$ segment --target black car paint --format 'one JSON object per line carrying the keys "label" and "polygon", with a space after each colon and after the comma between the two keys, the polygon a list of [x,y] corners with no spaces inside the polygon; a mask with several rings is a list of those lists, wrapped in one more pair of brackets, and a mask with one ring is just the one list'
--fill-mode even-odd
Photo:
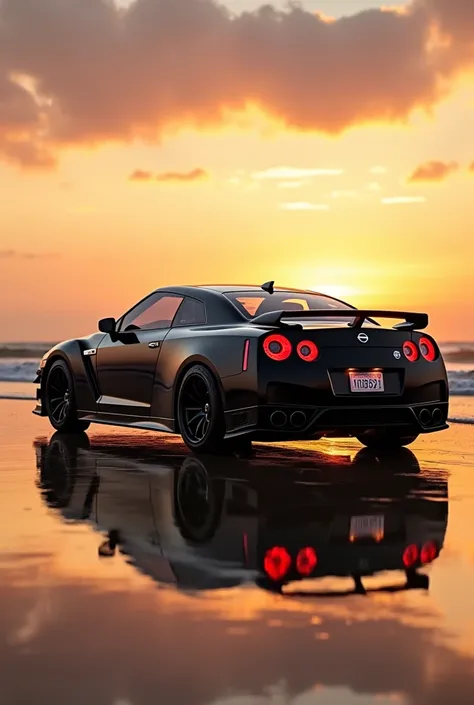
{"label": "black car paint", "polygon": [[[372,427],[393,425],[413,434],[447,429],[448,401],[447,375],[441,353],[433,363],[420,358],[416,363],[409,363],[403,355],[397,360],[394,356],[407,340],[418,341],[423,335],[417,331],[409,332],[368,325],[369,342],[363,345],[358,339],[359,329],[323,324],[303,328],[286,328],[282,331],[294,345],[302,339],[313,340],[318,346],[321,356],[314,362],[306,362],[294,355],[284,362],[276,362],[266,357],[262,348],[262,340],[276,329],[253,324],[222,293],[226,291],[235,291],[235,287],[168,287],[158,291],[197,299],[205,305],[208,322],[204,325],[108,334],[96,333],[89,337],[64,342],[52,349],[44,359],[39,381],[37,414],[45,415],[43,381],[50,363],[60,356],[67,361],[73,374],[78,416],[88,421],[179,433],[176,422],[176,393],[183,374],[192,364],[205,364],[214,375],[220,389],[226,421],[227,437],[247,435],[256,440],[284,440],[332,435],[350,435]],[[348,368],[363,370],[383,368],[388,390],[382,395],[375,393],[350,394],[347,373]],[[269,422],[269,415],[274,409],[303,410],[308,416],[302,428],[273,429]],[[418,422],[417,411],[425,407],[442,409],[443,423],[435,427],[425,428]],[[242,369],[245,340],[250,340],[248,369]]]}

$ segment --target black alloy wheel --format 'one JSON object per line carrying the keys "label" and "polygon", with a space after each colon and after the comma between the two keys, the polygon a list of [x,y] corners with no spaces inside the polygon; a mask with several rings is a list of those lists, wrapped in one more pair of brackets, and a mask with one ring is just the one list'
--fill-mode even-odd
{"label": "black alloy wheel", "polygon": [[187,371],[181,383],[178,394],[177,411],[179,429],[184,441],[192,450],[206,452],[213,452],[220,449],[224,437],[225,427],[222,403],[216,380],[208,369],[201,365],[195,365]]}
{"label": "black alloy wheel", "polygon": [[209,541],[215,533],[221,517],[223,505],[225,482],[221,480],[212,479],[199,459],[191,456],[186,459],[181,467],[175,472],[175,489],[174,494],[175,520],[183,538],[194,543],[199,543]]}
{"label": "black alloy wheel", "polygon": [[77,411],[75,403],[74,388],[72,377],[66,362],[62,360],[58,360],[52,364],[48,372],[46,382],[45,399],[47,414],[52,425],[56,430],[69,433],[83,431],[89,427],[89,423],[81,421],[77,418]]}

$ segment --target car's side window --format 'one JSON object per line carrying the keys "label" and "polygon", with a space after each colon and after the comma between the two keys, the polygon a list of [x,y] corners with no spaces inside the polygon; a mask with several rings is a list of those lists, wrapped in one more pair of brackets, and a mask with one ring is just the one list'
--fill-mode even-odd
{"label": "car's side window", "polygon": [[201,325],[206,323],[206,311],[203,303],[193,298],[186,297],[180,307],[173,323],[173,327],[197,325]]}
{"label": "car's side window", "polygon": [[162,329],[171,327],[174,318],[178,309],[183,301],[183,297],[164,293],[151,296],[144,300],[128,313],[123,318],[120,329],[123,332],[139,329],[144,330]]}

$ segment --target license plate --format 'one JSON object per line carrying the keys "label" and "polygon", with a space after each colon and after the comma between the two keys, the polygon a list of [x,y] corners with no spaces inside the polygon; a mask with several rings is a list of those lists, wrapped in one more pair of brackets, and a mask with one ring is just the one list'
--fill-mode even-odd
{"label": "license plate", "polygon": [[382,372],[349,372],[350,388],[350,392],[384,392],[384,378]]}
{"label": "license plate", "polygon": [[349,536],[351,542],[364,538],[370,537],[377,541],[381,541],[384,536],[384,515],[361,515],[351,517]]}

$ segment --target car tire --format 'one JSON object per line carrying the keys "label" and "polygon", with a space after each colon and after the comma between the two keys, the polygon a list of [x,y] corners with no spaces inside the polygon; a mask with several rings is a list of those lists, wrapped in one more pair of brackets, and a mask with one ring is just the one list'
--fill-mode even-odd
{"label": "car tire", "polygon": [[89,450],[90,444],[88,437],[85,433],[67,434],[57,431],[51,438],[40,461],[40,483],[43,499],[49,507],[60,509],[66,508],[69,504],[73,495],[76,484],[78,468],[79,450]]}
{"label": "car tire", "polygon": [[358,451],[352,462],[352,467],[372,471],[377,471],[379,474],[381,470],[390,474],[396,474],[403,473],[404,475],[413,474],[417,474],[421,472],[419,463],[415,455],[410,449],[403,447],[393,449],[373,448],[364,447]]}
{"label": "car tire", "polygon": [[176,472],[174,478],[174,519],[177,527],[185,540],[194,544],[209,542],[213,537],[221,520],[223,508],[225,489],[225,480],[211,477],[202,462],[198,458],[190,456],[185,459],[182,465]]}
{"label": "car tire", "polygon": [[47,374],[44,393],[44,398],[47,415],[52,426],[58,431],[62,433],[76,433],[84,431],[88,428],[90,423],[78,420],[73,379],[68,364],[63,360],[57,360],[50,367]]}
{"label": "car tire", "polygon": [[177,398],[177,419],[180,433],[186,445],[195,452],[206,453],[219,452],[223,446],[223,441],[225,433],[225,424],[222,400],[216,379],[208,369],[202,365],[195,365],[186,372],[179,386]]}
{"label": "car tire", "polygon": [[380,450],[395,450],[411,444],[417,439],[419,434],[407,435],[403,435],[391,430],[377,430],[375,431],[367,432],[357,437],[360,443],[371,449]]}

